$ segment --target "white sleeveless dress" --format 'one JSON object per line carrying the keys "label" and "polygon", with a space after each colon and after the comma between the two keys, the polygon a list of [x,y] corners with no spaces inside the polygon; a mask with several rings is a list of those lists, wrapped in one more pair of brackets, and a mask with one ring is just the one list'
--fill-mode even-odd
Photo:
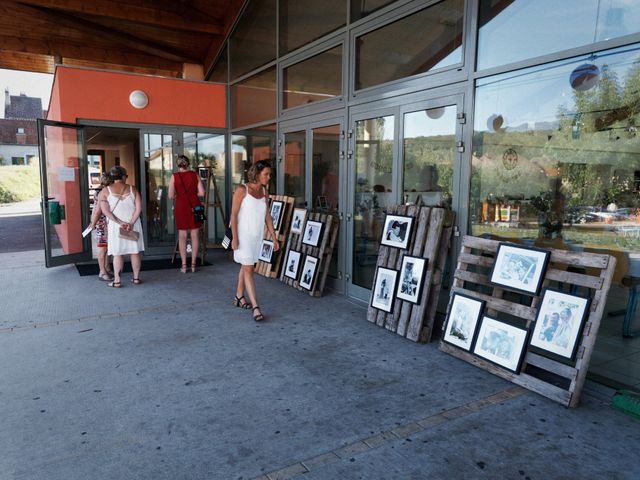
{"label": "white sleeveless dress", "polygon": [[238,215],[237,224],[238,247],[234,252],[234,258],[235,262],[245,265],[254,265],[258,260],[260,251],[260,247],[263,239],[267,205],[266,196],[260,199],[253,197],[245,185],[246,193],[242,201]]}
{"label": "white sleeveless dress", "polygon": [[[144,250],[144,244],[140,219],[138,218],[133,226],[133,230],[140,234],[139,239],[136,241],[120,238],[119,233],[120,225],[108,219],[108,255],[119,255],[136,254]],[[107,186],[109,207],[112,213],[119,219],[124,222],[128,222],[132,217],[135,211],[135,196],[132,192],[131,186],[129,186],[129,192],[121,196],[112,193],[111,188]]]}

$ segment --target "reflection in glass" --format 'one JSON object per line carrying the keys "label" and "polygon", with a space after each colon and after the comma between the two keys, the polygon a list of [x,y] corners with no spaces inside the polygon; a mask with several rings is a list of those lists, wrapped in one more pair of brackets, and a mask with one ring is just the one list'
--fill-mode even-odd
{"label": "reflection in glass", "polygon": [[144,134],[145,149],[144,153],[147,184],[147,226],[149,245],[155,246],[167,245],[175,243],[175,229],[172,203],[168,198],[168,187],[173,171],[172,136],[159,134]]}
{"label": "reflection in glass", "polygon": [[[199,171],[199,167],[210,167],[213,175],[210,185],[208,210],[207,214],[208,226],[207,239],[214,243],[221,243],[226,227],[220,212],[214,205],[218,203],[224,212],[225,184],[225,140],[223,134],[185,132],[183,136],[184,153],[190,160],[192,169]],[[201,174],[205,172],[208,174],[208,170],[204,169]],[[203,179],[204,185],[207,185],[206,179]],[[217,191],[217,197],[214,185],[214,181]]]}
{"label": "reflection in glass", "polygon": [[212,82],[216,82],[227,83],[228,79],[228,63],[227,48],[225,47],[219,57],[208,80],[208,81]]}
{"label": "reflection in glass", "polygon": [[[313,140],[312,151],[312,193],[311,197],[313,202],[312,211],[331,214],[335,217],[334,221],[338,221],[337,214],[339,207],[340,165],[340,139],[341,129],[339,124],[330,126],[312,129]],[[338,252],[338,242],[335,243],[328,274],[333,278],[337,278]]]}
{"label": "reflection in glass", "polygon": [[[470,215],[471,234],[518,240],[523,243],[581,251],[610,252],[618,258],[615,278],[640,277],[640,137],[637,133],[640,117],[640,44],[487,78],[478,82],[473,143]],[[610,316],[600,327],[596,352],[601,348],[600,363],[592,361],[591,370],[606,377],[618,374],[605,370],[604,362],[611,361],[617,348],[610,343],[621,339],[622,316]],[[608,296],[608,310],[621,309],[635,319],[637,314],[626,300],[629,293],[617,280]],[[586,64],[593,66],[576,70],[598,72],[594,81],[586,84],[575,69]],[[603,338],[609,345],[605,352]],[[629,378],[629,371],[619,378]]]}
{"label": "reflection in glass", "polygon": [[247,182],[247,172],[251,164],[261,160],[268,160],[272,166],[272,175],[269,190],[270,194],[275,194],[277,190],[276,134],[276,126],[274,124],[247,131],[237,132],[232,136],[231,163],[231,172],[232,192],[234,192],[241,183]]}
{"label": "reflection in glass", "polygon": [[640,0],[608,0],[604,2],[600,0],[538,0],[532,2],[493,0],[481,0],[480,4],[477,69],[484,69],[522,60],[638,32],[640,31]]}
{"label": "reflection in glass", "polygon": [[305,197],[305,146],[306,144],[304,131],[285,134],[284,165],[284,195],[295,197],[295,207],[306,207],[307,203]]}
{"label": "reflection in glass", "polygon": [[351,22],[354,22],[380,9],[385,6],[391,4],[396,0],[351,0]]}
{"label": "reflection in glass", "polygon": [[342,45],[336,47],[298,63],[284,69],[283,78],[284,93],[283,98],[283,108],[289,108],[332,98],[342,95]]}
{"label": "reflection in glass", "polygon": [[324,0],[320,3],[316,0],[280,0],[279,8],[280,14],[279,32],[280,36],[280,56],[284,55],[333,31],[345,25],[346,17],[346,0]]}
{"label": "reflection in glass", "polygon": [[250,72],[268,63],[276,58],[276,0],[251,0],[240,19],[236,28],[229,40],[230,60],[230,76],[232,80]]}
{"label": "reflection in glass", "polygon": [[[356,38],[356,71],[355,86],[357,90],[450,66],[462,62],[462,40],[464,0],[446,0]],[[380,58],[386,59],[381,63]]]}
{"label": "reflection in glass", "polygon": [[384,219],[384,208],[394,203],[392,188],[394,133],[394,116],[389,116],[357,121],[356,124],[355,180],[354,217],[353,226],[354,230],[353,261],[353,283],[367,289],[372,287]]}
{"label": "reflection in glass", "polygon": [[268,120],[275,119],[277,103],[276,96],[276,69],[273,67],[231,86],[231,104],[232,124],[233,128],[236,128],[253,124]]}
{"label": "reflection in glass", "polygon": [[455,140],[456,118],[456,106],[446,106],[404,114],[403,164],[404,168],[404,203],[445,206],[451,206],[451,202],[453,182],[453,168],[456,152]]}

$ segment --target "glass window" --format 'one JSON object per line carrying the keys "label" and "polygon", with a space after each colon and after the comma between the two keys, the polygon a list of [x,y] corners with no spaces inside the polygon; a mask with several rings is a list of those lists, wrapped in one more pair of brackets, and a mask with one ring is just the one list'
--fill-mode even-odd
{"label": "glass window", "polygon": [[148,238],[151,245],[169,245],[176,241],[173,208],[172,202],[168,198],[168,189],[173,170],[173,139],[172,135],[152,134],[144,134],[145,149],[144,153],[147,184],[147,196],[146,200],[147,206]]}
{"label": "glass window", "polygon": [[355,89],[362,89],[460,63],[462,59],[462,40],[464,0],[446,0],[356,38],[356,68]]}
{"label": "glass window", "polygon": [[306,135],[305,131],[285,133],[284,162],[284,195],[295,197],[295,207],[307,207],[305,187],[305,161]]}
{"label": "glass window", "polygon": [[280,21],[279,25],[280,43],[280,55],[284,55],[345,25],[346,21],[346,0],[324,0],[320,2],[316,0],[280,0]]}
{"label": "glass window", "polygon": [[276,125],[274,124],[247,131],[237,132],[232,136],[231,165],[231,179],[233,192],[242,183],[247,182],[247,172],[251,164],[261,160],[268,160],[272,166],[272,176],[269,188],[269,192],[274,195],[277,191],[277,177],[276,170],[277,166],[276,157]]}
{"label": "glass window", "polygon": [[235,79],[259,67],[268,63],[276,58],[276,0],[251,0],[248,5],[230,39],[230,67],[231,79]]}
{"label": "glass window", "polygon": [[[469,211],[471,234],[515,240],[524,244],[555,247],[575,251],[592,251],[614,254],[618,259],[613,286],[608,297],[607,311],[620,309],[637,323],[635,306],[626,300],[631,291],[621,283],[624,276],[640,280],[640,137],[637,133],[640,117],[640,44],[624,47],[480,80],[477,87],[472,161],[471,200]],[[623,316],[604,316],[596,344],[596,355],[592,358],[591,371],[607,378],[614,378],[623,383],[640,384],[640,367],[633,372],[625,368],[616,353],[627,351],[631,344],[622,341]]]}
{"label": "glass window", "polygon": [[[198,170],[206,185],[206,174],[212,173],[212,179],[209,185],[209,201],[207,217],[207,223],[208,227],[207,238],[214,243],[220,243],[224,235],[226,227],[220,212],[224,211],[225,187],[225,138],[224,134],[208,133],[196,133],[184,132],[183,137],[184,153],[191,161],[191,165],[194,170]],[[224,215],[228,218],[226,211]]]}
{"label": "glass window", "polygon": [[354,22],[382,8],[383,7],[392,3],[397,0],[351,0],[351,21]]}
{"label": "glass window", "polygon": [[335,97],[342,95],[342,45],[334,48],[284,69],[283,78],[284,93],[283,98],[283,108],[289,108]]}
{"label": "glass window", "polygon": [[562,0],[511,1],[495,0],[480,0],[477,69],[484,69],[522,60],[638,32],[640,28],[640,0]]}
{"label": "glass window", "polygon": [[356,179],[354,205],[353,283],[369,290],[373,282],[385,213],[384,209],[388,206],[395,204],[395,198],[392,193],[394,130],[395,116],[385,116],[356,122],[356,142],[355,163]]}
{"label": "glass window", "polygon": [[228,79],[228,65],[227,48],[225,47],[217,61],[209,78],[208,81],[212,82],[216,82],[227,83]]}
{"label": "glass window", "polygon": [[277,103],[276,94],[276,69],[273,67],[267,70],[242,81],[231,86],[231,104],[232,124],[233,128],[254,124],[267,120],[275,119]]}
{"label": "glass window", "polygon": [[440,107],[408,113],[404,115],[403,163],[404,169],[404,198],[406,203],[430,205],[451,206],[453,179],[453,167],[456,156],[455,134],[457,122],[456,117],[456,105]]}

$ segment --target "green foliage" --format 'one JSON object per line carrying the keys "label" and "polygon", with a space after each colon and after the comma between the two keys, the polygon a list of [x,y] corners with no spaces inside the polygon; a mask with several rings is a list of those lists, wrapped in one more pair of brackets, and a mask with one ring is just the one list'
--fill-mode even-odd
{"label": "green foliage", "polygon": [[6,203],[19,202],[38,197],[40,193],[40,182],[38,166],[0,166],[0,203]]}

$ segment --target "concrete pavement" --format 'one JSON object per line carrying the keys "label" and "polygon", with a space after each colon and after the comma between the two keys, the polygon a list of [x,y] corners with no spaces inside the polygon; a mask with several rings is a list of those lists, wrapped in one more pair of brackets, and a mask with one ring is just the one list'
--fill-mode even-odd
{"label": "concrete pavement", "polygon": [[109,289],[94,277],[80,277],[73,266],[45,269],[42,251],[0,254],[0,272],[4,287],[0,293],[0,405],[4,425],[0,429],[0,480],[151,479],[353,479],[526,478],[640,479],[640,422],[608,407],[613,391],[589,383],[579,408],[570,410],[438,351],[437,344],[417,345],[366,322],[366,309],[332,293],[316,300],[276,281],[257,277],[260,302],[268,321],[256,324],[248,311],[231,306],[237,269],[223,252],[211,252],[212,266],[184,275],[175,270],[142,272],[143,284],[134,287],[124,275],[124,289]]}

